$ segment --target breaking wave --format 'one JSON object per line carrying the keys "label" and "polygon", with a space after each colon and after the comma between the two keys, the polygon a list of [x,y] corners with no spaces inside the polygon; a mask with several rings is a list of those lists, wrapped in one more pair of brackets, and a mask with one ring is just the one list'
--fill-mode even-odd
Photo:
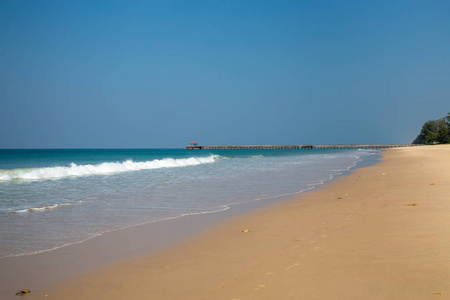
{"label": "breaking wave", "polygon": [[42,212],[48,210],[54,209],[58,207],[68,206],[72,206],[77,204],[69,203],[63,203],[61,204],[43,205],[40,207],[29,208],[27,209],[23,209],[12,212],[10,213],[18,213],[35,212]]}
{"label": "breaking wave", "polygon": [[208,157],[195,157],[175,159],[171,158],[160,159],[142,162],[133,162],[131,159],[123,162],[106,162],[94,165],[79,165],[72,163],[68,166],[47,167],[39,168],[28,168],[4,170],[0,170],[0,181],[23,180],[36,180],[59,179],[67,177],[81,176],[98,175],[153,169],[182,167],[191,166],[215,162],[220,156],[216,155],[212,155]]}

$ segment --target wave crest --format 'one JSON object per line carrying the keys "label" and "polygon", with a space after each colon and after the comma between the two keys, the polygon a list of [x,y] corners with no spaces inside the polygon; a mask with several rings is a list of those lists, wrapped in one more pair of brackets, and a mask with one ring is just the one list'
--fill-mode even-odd
{"label": "wave crest", "polygon": [[63,203],[62,204],[58,204],[44,205],[40,206],[42,207],[37,207],[19,210],[12,212],[13,213],[18,213],[35,212],[42,212],[48,210],[54,209],[58,207],[65,206],[72,206],[76,204],[68,203]]}
{"label": "wave crest", "polygon": [[208,157],[195,157],[175,159],[172,158],[158,159],[150,161],[140,162],[133,162],[131,159],[123,162],[106,162],[95,165],[79,165],[72,163],[68,166],[47,167],[39,168],[0,170],[0,181],[23,180],[36,180],[59,179],[67,177],[97,175],[101,175],[134,171],[154,169],[192,166],[202,164],[215,162],[219,157],[218,155],[212,155]]}

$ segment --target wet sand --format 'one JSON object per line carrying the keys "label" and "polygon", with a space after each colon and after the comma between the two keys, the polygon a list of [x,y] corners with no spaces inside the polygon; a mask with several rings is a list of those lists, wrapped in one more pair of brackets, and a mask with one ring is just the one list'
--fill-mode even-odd
{"label": "wet sand", "polygon": [[[394,149],[387,151],[379,164],[360,169],[329,183],[318,189],[244,215],[228,218],[217,225],[211,226],[201,234],[190,238],[181,243],[155,253],[104,265],[81,275],[58,282],[52,286],[37,289],[24,296],[28,299],[270,299],[450,299],[450,145]],[[132,240],[124,238],[114,240],[118,247],[127,248]],[[138,234],[143,240],[147,236],[144,229]],[[29,274],[37,278],[41,274]]]}

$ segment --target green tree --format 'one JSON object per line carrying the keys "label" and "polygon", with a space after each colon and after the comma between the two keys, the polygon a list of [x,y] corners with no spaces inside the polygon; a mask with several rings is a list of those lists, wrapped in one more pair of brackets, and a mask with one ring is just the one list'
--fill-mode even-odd
{"label": "green tree", "polygon": [[449,112],[446,118],[445,116],[445,119],[447,126],[449,129],[449,135],[450,133],[450,114]]}
{"label": "green tree", "polygon": [[417,137],[412,143],[415,144],[422,144],[445,143],[450,143],[450,113],[448,113],[446,117],[436,120],[430,120],[424,123],[420,133]]}
{"label": "green tree", "polygon": [[446,118],[442,118],[442,119],[437,120],[438,134],[437,138],[437,142],[442,143],[450,143],[450,132],[448,124],[445,122]]}
{"label": "green tree", "polygon": [[430,120],[426,122],[425,123],[422,128],[420,133],[417,137],[413,142],[413,144],[432,144],[437,141],[438,133],[438,129],[437,122],[434,120]]}
{"label": "green tree", "polygon": [[438,143],[445,144],[446,144],[450,143],[450,133],[449,124],[444,121],[450,117],[446,116],[448,117],[437,120],[438,131],[438,135],[437,139]]}

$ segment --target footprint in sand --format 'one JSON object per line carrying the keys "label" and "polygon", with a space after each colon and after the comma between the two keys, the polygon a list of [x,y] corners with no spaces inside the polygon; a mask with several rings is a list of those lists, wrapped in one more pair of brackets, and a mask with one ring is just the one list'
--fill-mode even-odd
{"label": "footprint in sand", "polygon": [[259,284],[254,290],[256,291],[261,289],[266,287],[264,286],[266,285],[260,284]]}

